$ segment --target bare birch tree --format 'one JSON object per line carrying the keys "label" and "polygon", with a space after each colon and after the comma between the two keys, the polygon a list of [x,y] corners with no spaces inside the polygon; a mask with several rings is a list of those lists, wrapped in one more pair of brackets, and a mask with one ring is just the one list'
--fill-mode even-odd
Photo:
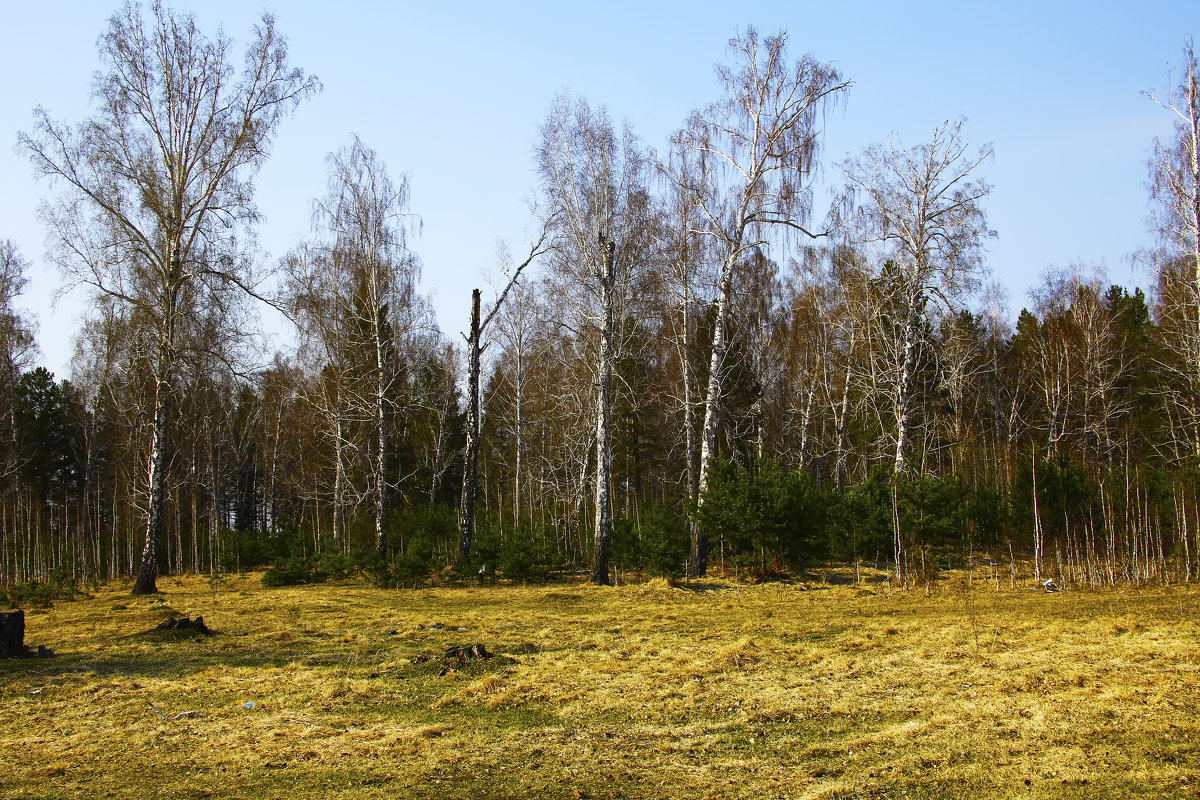
{"label": "bare birch tree", "polygon": [[557,252],[557,268],[593,296],[596,303],[584,312],[599,338],[595,363],[596,425],[595,533],[592,582],[603,585],[609,584],[608,561],[611,527],[611,428],[614,362],[617,358],[619,323],[629,303],[634,277],[644,256],[648,201],[646,182],[648,163],[639,143],[627,125],[619,137],[603,108],[594,112],[585,101],[558,97],[542,127],[537,163],[549,206],[557,214],[562,235]]}
{"label": "bare birch tree", "polygon": [[510,277],[486,316],[481,318],[479,289],[473,290],[470,320],[468,333],[464,335],[467,345],[466,441],[464,449],[464,469],[459,512],[459,535],[458,554],[464,557],[469,554],[474,531],[475,505],[478,489],[478,456],[481,420],[480,399],[480,378],[482,353],[484,349],[483,334],[502,307],[506,297],[517,284],[522,273],[535,259],[546,252],[549,246],[547,242],[555,218],[553,215],[545,221],[539,238],[531,246],[527,258],[511,272]]}
{"label": "bare birch tree", "polygon": [[[807,263],[798,265],[788,285],[785,300],[788,339],[783,343],[785,392],[789,402],[786,413],[794,440],[794,461],[801,470],[816,465],[824,450],[833,454],[832,474],[835,486],[840,490],[845,481],[849,454],[849,425],[854,353],[862,324],[854,304],[855,281],[859,274],[851,251],[836,248],[814,252]],[[831,441],[821,442],[818,431],[826,424],[831,428]]]}
{"label": "bare birch tree", "polygon": [[982,266],[982,242],[996,234],[988,229],[981,203],[991,189],[984,181],[971,179],[976,168],[993,154],[989,144],[970,155],[961,136],[962,120],[937,127],[930,143],[905,150],[895,142],[871,147],[859,158],[849,160],[843,168],[861,214],[857,218],[863,240],[879,245],[881,264],[885,258],[892,264],[881,288],[898,317],[892,326],[897,334],[891,368],[895,442],[893,470],[896,475],[903,472],[911,422],[913,382],[930,300],[953,312],[962,295],[976,286]]}
{"label": "bare birch tree", "polygon": [[536,426],[537,420],[531,420],[528,409],[531,367],[539,347],[544,347],[544,321],[545,307],[536,289],[525,284],[513,285],[512,292],[497,319],[496,340],[502,347],[501,367],[495,374],[507,383],[511,401],[503,420],[513,434],[512,473],[513,495],[513,524],[520,527],[524,518],[525,498],[530,495],[529,467],[526,430],[532,425]]}
{"label": "bare birch tree", "polygon": [[[321,289],[327,296],[308,299],[325,315],[319,325],[345,325],[343,332],[325,331],[321,335],[335,337],[329,347],[343,342],[351,352],[332,354],[339,360],[348,356],[353,362],[337,389],[370,425],[372,434],[363,449],[370,454],[370,494],[373,504],[375,554],[380,558],[386,557],[388,500],[391,488],[388,478],[388,443],[395,388],[402,379],[398,352],[404,336],[414,331],[425,310],[415,291],[421,266],[408,245],[409,230],[415,218],[409,211],[409,189],[406,175],[394,184],[378,154],[355,136],[348,145],[329,157],[329,183],[326,195],[313,206],[316,227],[326,239],[333,275],[326,274]],[[335,441],[344,442],[341,433]]]}
{"label": "bare birch tree", "polygon": [[230,43],[222,34],[211,40],[198,30],[194,17],[153,4],[148,21],[132,2],[112,17],[98,45],[104,70],[96,75],[93,91],[97,112],[77,128],[52,120],[44,109],[36,109],[34,132],[19,134],[19,143],[38,172],[67,189],[56,205],[44,207],[44,215],[57,241],[58,260],[70,277],[100,293],[136,307],[155,334],[155,347],[149,364],[154,376],[153,433],[147,466],[149,494],[146,511],[146,538],[134,594],[154,593],[164,501],[170,399],[179,353],[177,337],[188,313],[206,305],[204,296],[223,286],[251,287],[247,263],[229,248],[231,229],[248,226],[258,218],[252,200],[252,178],[266,158],[268,146],[280,121],[319,87],[316,79],[288,66],[286,44],[271,15],[264,15],[246,51],[243,72],[235,78]]}
{"label": "bare birch tree", "polygon": [[[717,66],[725,98],[692,115],[686,126],[674,136],[673,147],[694,153],[700,165],[693,173],[681,172],[673,177],[696,197],[702,218],[699,231],[714,240],[721,260],[699,465],[698,503],[702,502],[717,444],[732,304],[735,272],[750,250],[768,244],[771,229],[778,228],[807,237],[819,235],[807,227],[811,209],[810,181],[816,165],[823,112],[851,86],[835,69],[807,54],[794,62],[788,61],[786,32],[761,39],[752,27],[729,43],[736,60],[733,66]],[[707,570],[707,539],[699,525],[692,534],[690,568],[692,576],[703,576]]]}
{"label": "bare birch tree", "polygon": [[1160,283],[1160,301],[1177,307],[1167,309],[1167,315],[1180,322],[1171,340],[1182,374],[1175,394],[1178,412],[1185,415],[1191,455],[1200,455],[1200,74],[1190,37],[1185,44],[1183,69],[1177,86],[1172,79],[1165,98],[1148,93],[1151,99],[1176,117],[1173,135],[1167,142],[1155,141],[1150,166],[1152,219],[1161,245],[1153,256]]}
{"label": "bare birch tree", "polygon": [[354,447],[351,435],[351,411],[348,401],[351,393],[342,389],[350,381],[353,356],[347,321],[352,306],[351,287],[341,271],[341,263],[327,243],[301,243],[285,257],[282,266],[286,282],[284,303],[300,332],[300,356],[314,376],[303,396],[320,416],[319,439],[327,444],[332,457],[332,479],[328,493],[316,488],[314,498],[325,500],[330,510],[331,533],[335,546],[343,550],[350,549],[346,537],[346,514],[352,492],[348,467]]}
{"label": "bare birch tree", "polygon": [[[681,148],[671,148],[669,164],[658,164],[658,171],[665,179],[665,192],[658,212],[660,241],[658,247],[662,255],[660,274],[665,304],[673,310],[665,318],[664,332],[671,341],[679,371],[677,392],[673,399],[681,415],[687,501],[689,509],[695,509],[698,502],[699,482],[696,412],[701,401],[693,353],[696,346],[698,317],[703,314],[703,306],[699,301],[700,287],[705,281],[716,283],[708,273],[713,261],[714,241],[698,232],[702,229],[700,201],[693,188],[701,184],[695,152]],[[694,538],[696,522],[693,514],[688,513],[687,524],[689,542]]]}
{"label": "bare birch tree", "polygon": [[0,242],[0,485],[8,481],[19,468],[23,460],[18,442],[16,418],[17,390],[22,371],[29,366],[35,348],[33,332],[17,311],[14,303],[28,281],[25,274],[29,267],[28,263],[9,239]]}
{"label": "bare birch tree", "polygon": [[[26,274],[30,265],[11,240],[2,240],[0,244],[0,390],[3,394],[3,416],[10,417],[11,393],[22,370],[29,365],[35,350],[34,334],[28,322],[22,318],[15,304],[28,281]],[[7,471],[0,467],[0,474]]]}
{"label": "bare birch tree", "polygon": [[[930,300],[952,313],[959,298],[975,287],[982,267],[982,242],[995,234],[988,229],[981,203],[990,190],[982,180],[971,180],[974,170],[992,155],[990,144],[969,155],[961,134],[962,120],[937,127],[930,143],[905,150],[895,142],[869,147],[861,157],[849,160],[843,167],[850,190],[848,202],[857,208],[853,221],[862,242],[877,245],[880,268],[875,284],[881,306],[876,321],[885,360],[881,370],[891,397],[894,438],[893,475],[899,477],[904,471],[913,418],[914,390],[920,359],[930,328]],[[894,554],[898,581],[904,578],[904,538],[901,531],[896,485],[893,481]]]}

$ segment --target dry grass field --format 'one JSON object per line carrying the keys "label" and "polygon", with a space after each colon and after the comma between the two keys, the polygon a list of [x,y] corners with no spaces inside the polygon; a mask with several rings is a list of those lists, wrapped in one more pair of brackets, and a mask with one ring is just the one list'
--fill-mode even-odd
{"label": "dry grass field", "polygon": [[[495,798],[1200,797],[1200,591],[1177,587],[1095,593],[1043,594],[951,580],[928,597],[865,586],[800,583],[674,586],[660,582],[605,589],[582,585],[395,591],[355,583],[266,590],[252,574],[215,584],[204,578],[161,578],[158,598],[134,598],[118,584],[27,616],[26,643],[54,647],[55,658],[0,661],[0,796],[7,798]],[[203,617],[219,636],[149,632],[172,613]],[[444,661],[446,647],[481,643],[495,656],[486,660]]]}

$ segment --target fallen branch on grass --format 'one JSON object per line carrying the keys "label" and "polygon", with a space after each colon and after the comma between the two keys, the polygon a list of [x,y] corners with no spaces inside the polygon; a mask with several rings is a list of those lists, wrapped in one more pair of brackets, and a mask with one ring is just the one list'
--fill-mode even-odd
{"label": "fallen branch on grass", "polygon": [[147,701],[149,706],[159,715],[162,720],[167,721],[175,721],[181,718],[186,717],[200,716],[199,712],[193,711],[184,711],[180,712],[174,716],[169,718],[164,714],[151,702]]}

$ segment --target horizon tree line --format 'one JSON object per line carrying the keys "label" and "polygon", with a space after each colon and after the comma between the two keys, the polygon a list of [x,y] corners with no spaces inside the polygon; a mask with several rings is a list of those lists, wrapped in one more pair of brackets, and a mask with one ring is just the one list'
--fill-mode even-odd
{"label": "horizon tree line", "polygon": [[[256,223],[252,186],[277,127],[320,83],[287,63],[286,42],[265,14],[238,74],[226,38],[207,39],[189,14],[126,4],[102,38],[96,115],[73,127],[40,110],[18,145],[61,192],[42,209],[62,271],[97,300],[79,335],[71,382],[32,367],[33,336],[13,308],[29,265],[9,242],[0,249],[0,583],[135,576],[135,593],[153,592],[161,572],[213,572],[267,565],[292,580],[358,568],[382,582],[417,585],[432,577],[537,579],[553,572],[583,572],[600,585],[629,570],[701,577],[715,568],[769,573],[827,560],[875,563],[907,586],[958,562],[987,564],[993,578],[1028,556],[1033,576],[1089,585],[1192,578],[1200,562],[1200,94],[1191,42],[1185,46],[1183,76],[1157,102],[1177,117],[1173,138],[1153,148],[1150,201],[1158,236],[1153,297],[1113,285],[1087,264],[1047,269],[1014,324],[985,264],[987,183],[978,175],[993,149],[968,146],[961,120],[938,124],[925,144],[880,143],[840,164],[845,190],[824,216],[812,203],[826,111],[845,99],[853,83],[811,55],[790,58],[786,34],[741,33],[718,71],[722,97],[690,115],[660,158],[605,108],[566,94],[553,100],[535,147],[540,235],[520,266],[501,253],[504,276],[485,315],[474,291],[465,351],[435,327],[420,288],[409,184],[357,137],[329,157],[328,191],[313,201],[313,234],[279,261],[276,288],[267,289],[241,246]],[[297,348],[264,358],[251,337],[254,302],[280,307],[298,328]]]}

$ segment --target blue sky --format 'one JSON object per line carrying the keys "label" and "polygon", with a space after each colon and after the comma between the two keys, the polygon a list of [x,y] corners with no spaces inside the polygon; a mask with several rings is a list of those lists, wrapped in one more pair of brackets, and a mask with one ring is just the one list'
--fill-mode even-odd
{"label": "blue sky", "polygon": [[[1150,280],[1129,255],[1147,247],[1146,160],[1153,138],[1168,135],[1172,119],[1139,92],[1166,88],[1168,68],[1179,65],[1184,38],[1200,31],[1200,3],[1190,2],[820,3],[807,2],[550,4],[362,2],[278,2],[269,7],[290,43],[291,62],[320,77],[325,90],[281,126],[272,158],[258,178],[259,243],[272,263],[309,232],[309,202],[325,188],[325,155],[345,144],[353,132],[379,152],[393,174],[409,174],[412,208],[424,224],[413,244],[423,263],[423,288],[432,295],[441,328],[455,338],[465,326],[471,287],[485,285],[499,238],[519,253],[530,218],[524,201],[535,191],[531,149],[554,95],[566,89],[628,121],[647,145],[660,150],[690,111],[719,97],[712,64],[727,58],[726,41],[750,23],[764,33],[787,29],[793,56],[806,52],[836,64],[854,83],[844,105],[827,119],[824,155],[826,181],[838,181],[837,161],[893,134],[908,146],[922,143],[942,121],[964,116],[968,141],[994,144],[995,160],[983,173],[994,189],[986,208],[998,237],[990,243],[987,264],[1010,291],[1014,315],[1045,267],[1105,263],[1112,281],[1132,286]],[[54,118],[75,123],[88,115],[90,78],[97,66],[95,42],[117,4],[47,1],[20,3],[0,2],[4,102],[0,104],[0,157],[0,238],[12,239],[34,267],[21,306],[37,319],[43,364],[64,378],[84,298],[69,293],[52,309],[50,299],[62,282],[44,257],[44,233],[35,211],[50,187],[34,180],[27,162],[12,149],[18,131],[31,128],[33,107],[43,104]],[[203,30],[223,28],[241,49],[263,6],[193,0],[174,7],[194,11]],[[271,322],[278,347],[287,345],[285,327]]]}

